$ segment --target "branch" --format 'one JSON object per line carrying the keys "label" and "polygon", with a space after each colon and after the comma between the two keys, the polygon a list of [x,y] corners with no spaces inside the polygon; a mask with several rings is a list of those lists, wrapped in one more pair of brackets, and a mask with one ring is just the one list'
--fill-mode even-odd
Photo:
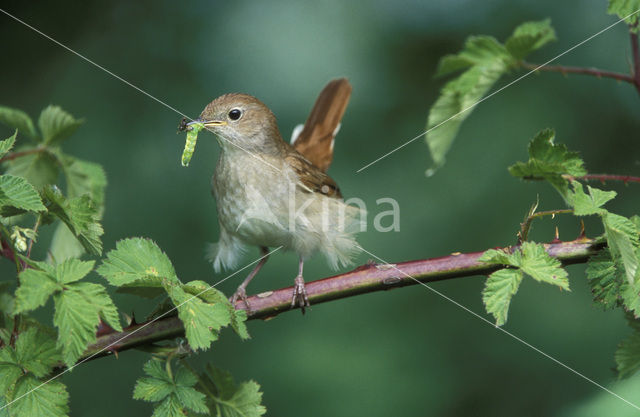
{"label": "branch", "polygon": [[635,80],[633,76],[615,72],[602,70],[595,68],[579,67],[555,65],[542,65],[525,62],[520,63],[525,69],[532,70],[550,72],[557,72],[565,75],[570,73],[594,76],[600,78],[611,78],[620,81],[629,82],[627,83],[635,84]]}
{"label": "branch", "polygon": [[609,181],[621,181],[624,183],[633,182],[640,183],[640,177],[630,176],[617,175],[605,174],[587,174],[587,175],[576,177],[565,175],[563,175],[566,179],[571,180],[586,180],[584,181],[597,180],[602,182]]}
{"label": "branch", "polygon": [[[463,254],[455,253],[444,257],[404,262],[392,265],[368,263],[349,272],[307,283],[306,288],[310,302],[313,305],[372,292],[389,290],[395,288],[456,278],[475,276],[483,277],[500,268],[499,266],[477,262],[483,251]],[[182,323],[176,315],[148,323],[135,324],[119,332],[115,332],[100,336],[95,344],[90,346],[80,360],[90,360],[157,342],[184,336],[184,329]],[[252,308],[247,319],[268,319],[290,310],[292,286],[251,296],[248,300]],[[574,241],[545,244],[548,254],[562,261],[565,265],[585,262],[604,247],[604,242],[593,239],[579,238]],[[236,309],[247,309],[240,299],[236,304]]]}
{"label": "branch", "polygon": [[30,149],[23,151],[10,153],[0,159],[0,163],[7,161],[16,159],[21,157],[26,156],[31,154],[40,153],[46,150],[46,148],[44,147],[38,147],[36,148]]}

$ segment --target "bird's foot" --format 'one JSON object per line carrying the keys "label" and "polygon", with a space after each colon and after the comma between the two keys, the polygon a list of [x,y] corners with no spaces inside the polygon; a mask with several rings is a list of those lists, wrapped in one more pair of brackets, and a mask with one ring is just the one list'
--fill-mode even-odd
{"label": "bird's foot", "polygon": [[246,307],[248,313],[251,312],[251,307],[248,301],[245,288],[241,286],[236,291],[230,299],[231,304],[235,307],[235,305],[238,299],[242,300],[244,303]]}
{"label": "bird's foot", "polygon": [[291,305],[291,308],[295,308],[296,302],[301,309],[303,315],[305,312],[305,308],[310,307],[310,305],[307,294],[304,280],[302,275],[298,275],[295,279],[294,284],[294,288]]}

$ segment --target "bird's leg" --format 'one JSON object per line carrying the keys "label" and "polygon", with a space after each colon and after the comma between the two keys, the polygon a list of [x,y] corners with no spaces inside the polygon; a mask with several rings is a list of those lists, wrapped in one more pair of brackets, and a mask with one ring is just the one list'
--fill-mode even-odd
{"label": "bird's leg", "polygon": [[299,272],[294,281],[294,288],[291,305],[291,308],[295,308],[296,300],[303,314],[305,313],[305,308],[310,306],[310,305],[305,287],[305,283],[303,277],[303,267],[304,261],[302,257],[299,258]]}
{"label": "bird's leg", "polygon": [[230,300],[231,304],[235,306],[236,300],[241,299],[244,303],[249,313],[251,308],[247,299],[246,292],[246,288],[251,280],[254,278],[268,259],[268,247],[261,247],[261,252],[263,256],[254,268],[240,285],[236,291],[233,295]]}

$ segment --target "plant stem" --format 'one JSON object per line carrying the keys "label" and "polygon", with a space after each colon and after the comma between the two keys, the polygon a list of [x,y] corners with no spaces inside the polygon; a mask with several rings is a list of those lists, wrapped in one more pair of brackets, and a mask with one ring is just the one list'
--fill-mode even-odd
{"label": "plant stem", "polygon": [[38,147],[36,148],[30,149],[23,151],[10,153],[1,158],[0,159],[0,163],[3,162],[16,159],[25,156],[32,154],[39,153],[44,151],[47,149],[44,147]]}
{"label": "plant stem", "polygon": [[557,214],[568,214],[573,212],[573,209],[561,209],[557,210],[553,210],[537,212],[531,214],[527,216],[525,220],[521,225],[521,229],[519,235],[519,244],[527,240],[529,230],[534,219],[541,217],[548,216],[554,216]]}
{"label": "plant stem", "polygon": [[634,76],[615,72],[602,70],[595,68],[580,67],[556,65],[551,65],[539,66],[541,65],[525,62],[520,63],[524,69],[549,72],[556,72],[564,74],[580,74],[594,76],[600,78],[611,78],[620,81],[629,82],[627,83],[635,84]]}
{"label": "plant stem", "polygon": [[602,182],[609,181],[621,181],[625,183],[632,182],[640,183],[640,177],[630,176],[617,175],[605,174],[588,174],[580,177],[575,177],[567,175],[563,175],[563,177],[569,180],[586,180],[584,181],[597,180]]}
{"label": "plant stem", "polygon": [[[496,265],[489,265],[477,261],[483,252],[461,254],[456,253],[443,257],[405,262],[392,265],[369,263],[346,273],[306,283],[306,288],[310,302],[313,305],[372,292],[383,291],[401,287],[450,279],[474,276],[483,277],[500,268]],[[89,347],[79,361],[90,360],[152,343],[184,336],[184,328],[179,318],[175,315],[151,322],[136,324],[125,329],[121,332],[114,332],[98,337],[97,342]],[[247,299],[253,310],[248,313],[248,319],[267,319],[290,310],[292,286],[251,296]],[[580,238],[574,241],[545,244],[547,252],[565,265],[585,262],[604,247],[604,243],[594,239]],[[237,309],[247,309],[240,299],[236,304]],[[507,250],[514,250],[510,246]]]}

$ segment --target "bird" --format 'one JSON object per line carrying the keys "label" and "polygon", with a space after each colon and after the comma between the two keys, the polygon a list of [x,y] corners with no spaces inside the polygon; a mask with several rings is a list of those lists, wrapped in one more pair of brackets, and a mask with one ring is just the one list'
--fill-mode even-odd
{"label": "bird", "polygon": [[210,244],[206,252],[216,274],[223,269],[235,269],[249,245],[260,247],[262,257],[230,298],[233,305],[240,299],[251,312],[246,292],[247,286],[268,260],[270,247],[292,251],[298,254],[298,272],[294,279],[291,307],[299,306],[303,314],[310,305],[303,275],[304,262],[316,253],[322,253],[332,269],[352,264],[352,258],[361,251],[355,237],[364,212],[360,207],[346,204],[337,184],[326,172],[333,158],[334,141],[352,90],[350,83],[344,77],[330,81],[320,93],[305,124],[295,129],[290,144],[283,139],[273,112],[262,102],[249,94],[233,93],[220,96],[207,105],[198,118],[180,126],[187,129],[198,122],[215,134],[221,150],[211,182],[212,193],[215,198],[220,232],[218,243]]}

